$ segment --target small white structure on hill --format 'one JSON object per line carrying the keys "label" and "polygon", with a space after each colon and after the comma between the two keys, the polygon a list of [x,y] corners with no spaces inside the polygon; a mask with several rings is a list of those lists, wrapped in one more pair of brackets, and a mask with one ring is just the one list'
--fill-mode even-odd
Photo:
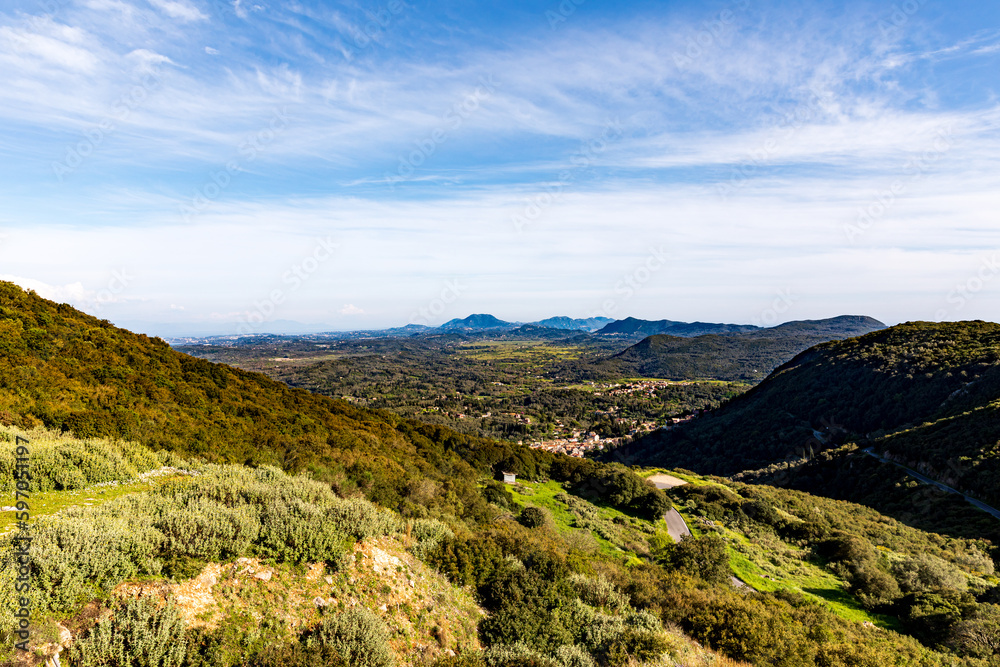
{"label": "small white structure on hill", "polygon": [[516,484],[516,476],[514,473],[502,472],[503,478],[503,482],[507,484]]}

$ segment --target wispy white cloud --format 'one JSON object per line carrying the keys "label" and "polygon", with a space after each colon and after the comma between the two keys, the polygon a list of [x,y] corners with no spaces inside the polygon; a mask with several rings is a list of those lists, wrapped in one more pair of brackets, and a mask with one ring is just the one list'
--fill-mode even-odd
{"label": "wispy white cloud", "polygon": [[191,3],[186,0],[148,0],[149,3],[171,17],[179,19],[186,22],[203,20],[207,20],[208,16],[204,14],[196,7]]}
{"label": "wispy white cloud", "polygon": [[[356,323],[397,324],[441,291],[441,280],[471,276],[467,298],[525,320],[524,299],[564,298],[581,316],[607,296],[653,245],[668,245],[677,260],[621,306],[628,315],[723,318],[726,304],[751,304],[791,285],[816,316],[862,310],[890,320],[924,308],[921,296],[952,280],[977,247],[996,245],[995,224],[987,212],[997,209],[1000,109],[987,93],[972,103],[957,102],[914,69],[994,50],[985,36],[918,47],[881,32],[860,10],[831,21],[801,12],[740,15],[692,58],[686,49],[708,17],[569,23],[556,31],[517,30],[483,46],[470,40],[415,57],[405,30],[380,32],[367,49],[348,48],[361,19],[302,3],[264,7],[232,0],[233,15],[207,21],[208,4],[174,0],[87,0],[55,18],[0,16],[0,119],[15,130],[0,135],[0,148],[16,162],[59,159],[152,72],[156,83],[77,179],[62,190],[12,190],[5,201],[7,221],[21,211],[32,221],[54,191],[65,209],[49,215],[69,227],[12,230],[0,249],[5,269],[80,298],[119,264],[140,267],[132,294],[149,300],[112,303],[154,316],[183,302],[191,318],[244,312],[282,283],[282,274],[308,254],[315,238],[333,234],[349,250],[321,267],[274,317],[316,321],[330,317]],[[931,150],[935,158],[854,244],[845,239],[843,226],[908,172],[907,162]],[[541,193],[557,192],[551,204],[518,235],[510,219]],[[178,207],[210,185],[221,190],[193,222],[183,223]],[[404,187],[391,192],[382,181],[403,160],[415,167]],[[614,120],[623,132],[582,160],[574,160]],[[256,149],[255,137],[267,136],[275,110],[288,114],[288,125]],[[748,164],[733,191],[721,198],[717,189]],[[224,188],[214,179],[231,160],[239,163]],[[45,259],[14,250],[47,247]],[[934,148],[941,131],[949,135],[947,151]]]}
{"label": "wispy white cloud", "polygon": [[98,57],[87,47],[88,35],[81,29],[61,24],[47,18],[40,17],[31,20],[21,27],[0,26],[0,59],[13,66],[19,65],[33,71],[42,67],[55,67],[60,69],[86,73],[94,73],[98,64]]}
{"label": "wispy white cloud", "polygon": [[996,43],[977,48],[972,53],[976,55],[983,55],[993,53],[1000,51],[1000,43]]}

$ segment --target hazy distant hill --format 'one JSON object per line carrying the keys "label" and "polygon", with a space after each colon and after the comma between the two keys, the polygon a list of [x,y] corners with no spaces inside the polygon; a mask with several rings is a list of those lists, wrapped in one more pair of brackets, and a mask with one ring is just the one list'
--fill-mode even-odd
{"label": "hazy distant hill", "polygon": [[575,319],[564,316],[557,316],[530,323],[537,326],[553,329],[575,330],[582,331],[596,331],[609,324],[615,322],[615,319],[604,317],[595,317],[583,319]]}
{"label": "hazy distant hill", "polygon": [[460,318],[453,319],[443,324],[440,328],[445,329],[481,329],[512,328],[517,326],[517,324],[501,320],[489,314],[472,314],[465,318]]}
{"label": "hazy distant hill", "polygon": [[751,325],[723,324],[696,322],[690,323],[667,320],[651,321],[629,317],[622,320],[613,321],[596,332],[600,335],[638,336],[648,336],[658,334],[669,334],[674,336],[689,337],[712,334],[752,331],[761,328]]}
{"label": "hazy distant hill", "polygon": [[822,342],[865,334],[886,327],[883,323],[868,317],[843,316],[824,320],[797,321],[770,328],[716,335],[704,335],[688,338],[666,335],[651,336],[613,357],[616,362],[640,376],[674,378],[706,377],[734,380],[759,380],[783,363],[805,349]]}
{"label": "hazy distant hill", "polygon": [[[615,320],[604,317],[598,317],[583,319],[574,319],[563,316],[558,316],[523,325],[546,329],[552,329],[570,331],[594,331]],[[520,323],[501,320],[490,314],[474,314],[467,317],[453,319],[441,325],[441,329],[457,329],[482,330],[512,328],[519,327]]]}
{"label": "hazy distant hill", "polygon": [[660,334],[648,336],[638,343],[602,361],[585,361],[568,364],[559,373],[575,373],[586,379],[613,377],[651,377],[671,379],[716,379],[738,381],[758,381],[800,352],[818,343],[860,335],[884,328],[884,324],[870,317],[856,316],[842,316],[823,320],[794,321],[776,327],[688,337]]}
{"label": "hazy distant hill", "polygon": [[776,461],[798,457],[847,441],[855,441],[961,489],[969,490],[985,500],[1000,501],[1000,324],[979,321],[954,323],[908,323],[847,340],[817,345],[785,364],[755,388],[710,415],[684,427],[638,441],[629,448],[637,462],[687,467],[702,472],[728,474],[763,468]]}

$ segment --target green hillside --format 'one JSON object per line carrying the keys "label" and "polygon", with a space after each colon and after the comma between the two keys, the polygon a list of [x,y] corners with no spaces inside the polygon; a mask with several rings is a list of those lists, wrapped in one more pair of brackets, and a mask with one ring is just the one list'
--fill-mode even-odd
{"label": "green hillside", "polygon": [[637,461],[683,466],[705,472],[728,475],[765,468],[781,461],[810,458],[820,451],[851,440],[988,502],[1000,503],[1000,348],[1000,324],[977,321],[954,323],[907,323],[853,339],[819,345],[803,353],[780,368],[758,386],[708,416],[679,429],[637,441],[618,455],[629,455]]}
{"label": "green hillside", "polygon": [[[277,466],[289,471],[307,471],[345,493],[361,490],[368,499],[404,512],[426,513],[426,506],[439,505],[465,517],[481,514],[485,506],[474,485],[476,476],[506,470],[530,477],[549,475],[578,485],[589,479],[613,479],[610,488],[629,487],[619,498],[632,512],[654,513],[667,502],[660,491],[642,486],[632,474],[588,461],[557,456],[506,443],[460,434],[444,427],[427,425],[383,411],[362,409],[345,402],[296,389],[258,374],[198,359],[173,350],[163,341],[132,333],[82,313],[65,304],[52,303],[9,283],[0,283],[0,423],[28,429],[38,426],[71,432],[80,438],[106,437],[133,440],[153,450],[165,450],[209,461]],[[414,490],[425,486],[432,481],[434,492],[417,507]]]}
{"label": "green hillside", "polygon": [[861,335],[884,328],[883,324],[869,317],[843,316],[824,320],[796,321],[770,328],[694,335],[680,334],[661,334],[651,335],[634,345],[602,361],[578,364],[576,371],[584,377],[631,377],[636,376],[675,379],[707,378],[736,381],[758,381],[799,353],[817,344]]}
{"label": "green hillside", "polygon": [[[794,492],[682,474],[690,483],[669,492],[698,537],[673,545],[660,521],[638,518],[566,493],[567,485],[528,482],[511,488],[489,482],[480,491],[489,504],[484,519],[406,519],[359,498],[344,498],[317,480],[287,475],[274,468],[194,463],[133,444],[0,429],[0,453],[14,449],[14,435],[28,435],[39,470],[32,483],[45,490],[62,485],[68,471],[79,471],[64,490],[45,492],[53,504],[40,507],[34,492],[32,624],[40,661],[59,648],[44,639],[72,631],[61,660],[68,665],[175,665],[182,667],[284,667],[310,664],[449,667],[598,667],[650,667],[667,664],[734,665],[726,656],[764,666],[920,664],[980,667],[997,664],[987,634],[998,615],[988,542],[927,535],[864,508]],[[0,566],[0,639],[10,648],[15,569]],[[734,588],[729,573],[736,572],[755,590]]]}
{"label": "green hillside", "polygon": [[[17,437],[30,438],[32,525],[30,623],[40,662],[67,628],[73,635],[64,656],[67,665],[217,667],[415,664],[430,667],[643,667],[667,664],[732,664],[731,660],[785,667],[903,664],[996,666],[998,649],[989,638],[1000,612],[988,541],[951,539],[906,528],[874,513],[792,492],[699,479],[669,495],[624,466],[568,457],[469,436],[288,387],[257,374],[199,360],[4,283],[0,285],[0,475],[13,479]],[[13,646],[14,533],[1,534],[0,589],[4,611],[0,639]],[[696,537],[673,544],[661,521],[672,500],[691,522]],[[516,488],[493,481],[499,469],[519,474]],[[757,591],[732,586],[733,571],[749,578]]]}

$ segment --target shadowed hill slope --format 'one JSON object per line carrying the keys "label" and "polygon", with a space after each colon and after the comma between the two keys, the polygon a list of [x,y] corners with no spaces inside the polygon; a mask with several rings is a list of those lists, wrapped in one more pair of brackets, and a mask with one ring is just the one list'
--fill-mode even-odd
{"label": "shadowed hill slope", "polygon": [[763,468],[778,461],[806,457],[835,444],[853,440],[982,497],[1000,501],[1000,324],[977,321],[953,323],[908,323],[848,340],[817,345],[773,372],[764,382],[710,415],[684,427],[633,442],[626,452],[633,461],[682,466],[701,471],[727,475]]}
{"label": "shadowed hill slope", "polygon": [[771,328],[692,335],[683,333],[674,335],[660,334],[653,335],[609,358],[601,361],[577,364],[577,371],[588,379],[607,377],[651,377],[671,379],[712,379],[756,382],[800,352],[820,343],[861,335],[884,328],[884,324],[869,317],[857,316],[841,316],[823,320],[793,321]]}

